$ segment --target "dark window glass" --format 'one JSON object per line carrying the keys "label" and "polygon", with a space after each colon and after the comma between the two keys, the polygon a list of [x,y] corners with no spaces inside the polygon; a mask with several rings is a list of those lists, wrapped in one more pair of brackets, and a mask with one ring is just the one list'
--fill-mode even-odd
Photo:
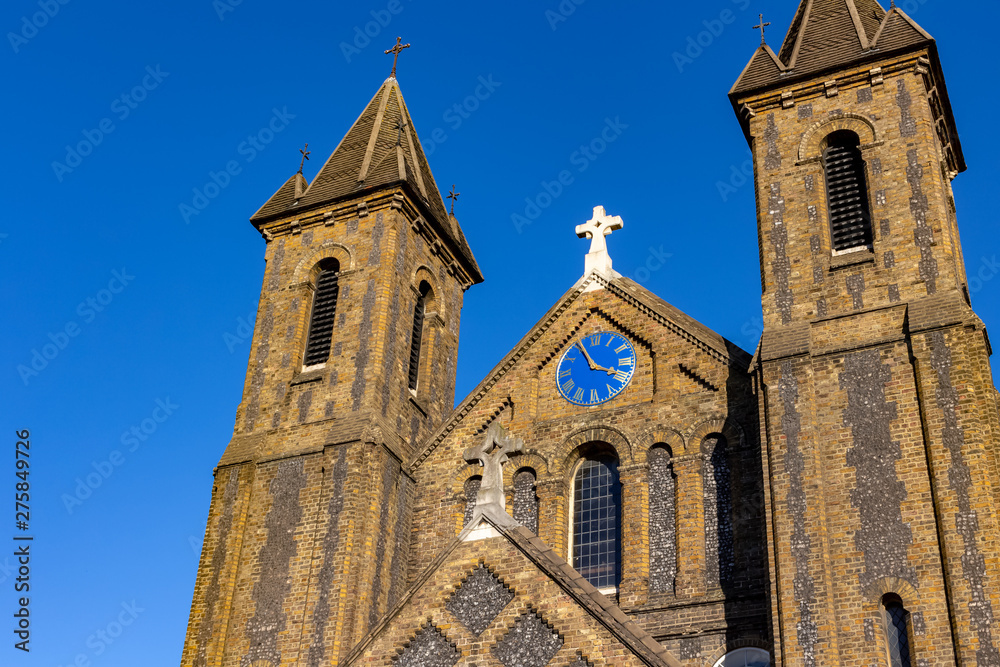
{"label": "dark window glass", "polygon": [[586,459],[580,466],[575,476],[573,524],[574,528],[573,553],[573,563],[577,570],[598,589],[617,587],[619,582],[620,558],[620,517],[621,489],[616,461],[609,459]]}
{"label": "dark window glass", "polygon": [[900,599],[894,596],[886,595],[883,601],[886,617],[887,640],[891,667],[911,667],[908,627],[907,622],[909,614],[904,607]]}
{"label": "dark window glass", "polygon": [[418,299],[414,311],[409,368],[409,388],[415,391],[417,387],[421,348],[427,296],[430,291],[430,286],[425,282],[421,282]]}
{"label": "dark window glass", "polygon": [[830,135],[827,147],[823,155],[833,247],[837,251],[869,246],[872,242],[872,228],[864,161],[859,147],[860,141],[855,133],[848,131],[839,131]]}
{"label": "dark window glass", "polygon": [[305,365],[310,366],[325,363],[329,357],[331,346],[332,333],[334,326],[338,293],[339,264],[334,260],[326,260],[321,266],[321,271],[317,278],[305,357]]}

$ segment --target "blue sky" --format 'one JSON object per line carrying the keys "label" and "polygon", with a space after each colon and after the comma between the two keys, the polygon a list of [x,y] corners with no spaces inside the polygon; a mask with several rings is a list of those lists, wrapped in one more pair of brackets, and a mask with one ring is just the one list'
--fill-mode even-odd
{"label": "blue sky", "polygon": [[[0,222],[0,296],[6,324],[0,332],[3,442],[0,495],[13,494],[15,431],[31,431],[32,652],[16,652],[9,628],[16,601],[9,557],[0,556],[0,664],[97,666],[178,665],[215,466],[231,434],[250,350],[248,337],[262,277],[264,244],[247,219],[299,165],[299,148],[308,141],[313,154],[305,175],[312,177],[388,74],[392,59],[382,53],[400,35],[413,45],[400,59],[399,80],[439,185],[462,191],[456,211],[488,281],[466,293],[457,398],[467,393],[581,274],[588,244],[572,232],[600,203],[626,223],[609,241],[616,268],[750,351],[759,336],[760,290],[752,184],[721,195],[718,186],[746,165],[749,152],[725,94],[757,45],[757,14],[764,11],[773,45],[779,43],[795,9],[795,0],[722,0],[694,3],[620,3],[586,0],[559,0],[491,4],[405,0],[345,3],[187,0],[164,2],[8,0],[0,11],[0,66],[6,86],[4,179],[8,211]],[[999,245],[993,223],[997,91],[981,75],[1000,7],[979,2],[975,22],[941,0],[905,0],[915,19],[937,37],[970,170],[955,182],[969,274],[982,275],[973,303],[988,326],[1000,322]],[[574,176],[528,226],[518,229],[512,221],[566,169]],[[679,67],[674,56],[705,30],[714,31],[697,57]],[[56,353],[37,374],[22,378],[17,370],[48,344]],[[224,184],[197,215],[181,215],[213,178]],[[578,151],[611,127],[614,140],[590,158]],[[254,148],[248,139],[268,127],[277,113],[280,130]],[[8,505],[0,544],[13,544],[13,508]],[[483,98],[469,111],[456,111],[479,87]],[[233,160],[239,171],[227,179],[217,176]],[[367,27],[374,38],[354,40]]]}

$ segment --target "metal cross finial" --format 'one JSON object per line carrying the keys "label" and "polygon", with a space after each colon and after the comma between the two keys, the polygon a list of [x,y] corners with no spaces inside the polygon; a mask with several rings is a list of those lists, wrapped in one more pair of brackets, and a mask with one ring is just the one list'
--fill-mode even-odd
{"label": "metal cross finial", "polygon": [[406,122],[405,124],[401,118],[398,119],[395,127],[398,131],[397,140],[397,146],[401,146],[401,138],[402,134],[406,127]]}
{"label": "metal cross finial", "polygon": [[311,151],[308,151],[308,143],[306,143],[304,149],[300,149],[300,153],[302,154],[302,158],[298,172],[300,175],[303,171],[305,161],[310,159],[309,156],[311,153]]}
{"label": "metal cross finial", "polygon": [[523,451],[524,445],[522,440],[506,432],[498,422],[494,422],[489,428],[482,443],[465,450],[463,457],[468,463],[479,462],[483,467],[482,479],[477,497],[477,507],[493,505],[504,511],[506,506],[503,485],[503,465],[511,454]]}
{"label": "metal cross finial", "polygon": [[759,16],[760,23],[752,28],[756,30],[760,29],[761,35],[761,43],[762,45],[766,43],[765,36],[765,28],[772,24],[769,22],[764,23],[763,16],[762,12]]}
{"label": "metal cross finial", "polygon": [[451,200],[451,208],[450,213],[453,217],[454,211],[454,205],[457,200],[461,195],[461,193],[455,191],[455,186],[453,183],[451,190],[447,196],[447,198]]}
{"label": "metal cross finial", "polygon": [[394,62],[390,78],[395,78],[397,66],[398,58],[403,49],[410,48],[411,44],[401,45],[401,37],[397,37],[397,44],[392,48],[385,51],[385,54],[394,53]]}

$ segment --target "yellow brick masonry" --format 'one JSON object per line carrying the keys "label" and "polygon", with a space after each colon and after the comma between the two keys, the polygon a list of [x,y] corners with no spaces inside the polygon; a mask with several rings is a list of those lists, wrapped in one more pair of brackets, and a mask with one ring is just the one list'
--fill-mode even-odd
{"label": "yellow brick masonry", "polygon": [[[971,666],[991,663],[987,636],[1000,643],[995,615],[1000,609],[1000,538],[997,470],[998,416],[984,328],[967,303],[967,286],[952,197],[950,165],[943,149],[927,91],[936,83],[928,66],[929,52],[918,52],[838,73],[834,89],[824,85],[830,76],[739,100],[754,112],[749,124],[754,150],[762,265],[764,332],[758,369],[762,431],[776,665],[887,665],[887,649],[879,599],[887,592],[899,594],[916,621],[911,628],[914,664]],[[860,446],[847,418],[849,399],[844,383],[847,362],[863,352],[876,353],[872,373],[886,373],[885,401],[897,407],[888,429],[900,452],[894,474],[906,490],[898,508],[911,536],[898,569],[913,574],[861,584],[871,564],[856,538],[865,528],[857,494],[863,472],[847,463]],[[868,172],[874,233],[874,252],[833,257],[820,156],[823,137],[840,128],[858,132]],[[936,266],[932,271],[916,239],[912,199],[926,196],[926,219],[934,239],[928,250]],[[805,510],[796,526],[793,484],[794,445],[802,454],[801,490]],[[947,431],[946,398],[952,390],[957,395],[956,430]],[[995,619],[985,633],[973,615],[985,603],[991,604]],[[797,527],[809,538],[809,562],[797,560],[795,548],[803,543]],[[966,469],[959,469],[949,443],[957,440]],[[963,505],[975,511],[975,528],[960,518]],[[804,631],[803,608],[808,609],[816,635]],[[981,554],[986,575],[979,575],[970,547]],[[779,221],[787,237],[783,246],[772,239]],[[961,493],[954,482],[968,474],[972,484]],[[812,586],[810,598],[803,602],[803,581]],[[902,130],[908,113],[911,130]]]}

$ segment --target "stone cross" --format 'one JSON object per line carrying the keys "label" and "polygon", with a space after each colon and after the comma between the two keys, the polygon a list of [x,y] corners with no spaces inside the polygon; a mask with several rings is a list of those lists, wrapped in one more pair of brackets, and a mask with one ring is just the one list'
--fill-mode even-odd
{"label": "stone cross", "polygon": [[507,507],[503,486],[503,464],[506,463],[510,454],[523,451],[524,445],[522,440],[507,433],[498,422],[494,422],[489,428],[483,441],[480,445],[466,449],[463,458],[470,463],[478,461],[483,467],[482,481],[476,498],[476,508],[491,505],[505,512]]}
{"label": "stone cross", "polygon": [[603,206],[596,206],[593,212],[593,218],[586,223],[577,226],[575,230],[578,237],[591,239],[591,246],[585,262],[585,275],[596,269],[609,274],[612,270],[612,261],[608,253],[606,237],[614,231],[623,229],[623,222],[620,216],[608,216]]}
{"label": "stone cross", "polygon": [[300,162],[300,167],[298,172],[300,175],[303,171],[305,161],[310,160],[311,151],[308,151],[308,143],[306,143],[304,149],[300,149],[300,153],[302,154],[302,159]]}

